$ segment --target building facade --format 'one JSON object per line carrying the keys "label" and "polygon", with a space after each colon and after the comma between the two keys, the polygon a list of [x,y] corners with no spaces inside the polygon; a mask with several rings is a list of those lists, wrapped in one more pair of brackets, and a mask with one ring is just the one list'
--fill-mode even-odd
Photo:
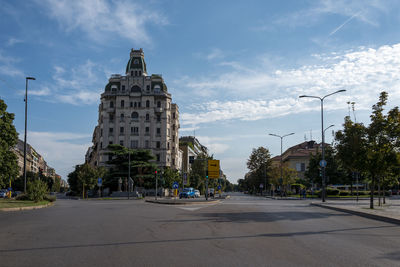
{"label": "building facade", "polygon": [[195,160],[201,154],[208,156],[208,151],[207,147],[201,144],[196,137],[192,136],[184,136],[179,138],[179,147],[182,152],[182,169],[183,173],[189,173],[191,169],[191,165],[189,161],[189,160],[192,156]]}
{"label": "building facade", "polygon": [[95,166],[107,166],[107,161],[111,160],[107,147],[111,144],[117,144],[134,149],[148,149],[154,155],[155,161],[159,167],[170,167],[174,169],[180,169],[181,165],[178,136],[179,130],[179,107],[173,103],[171,96],[161,75],[157,74],[148,75],[143,50],[137,50],[131,49],[130,57],[126,67],[126,75],[112,74],[101,96],[101,102],[99,106],[98,124],[94,129],[92,141],[94,145],[89,148],[86,154],[86,161]]}
{"label": "building facade", "polygon": [[[297,171],[298,178],[304,179],[304,174],[308,167],[311,156],[316,154],[321,151],[321,144],[319,144],[314,141],[305,141],[305,142],[298,144],[287,149],[282,155],[282,159],[283,165],[289,168],[294,169]],[[280,165],[280,156],[275,156],[272,160],[272,166],[279,167]]]}
{"label": "building facade", "polygon": [[[26,154],[26,171],[29,172],[37,173],[41,172],[45,176],[55,179],[56,175],[55,169],[49,166],[48,165],[43,156],[40,155],[31,145],[27,143]],[[24,154],[24,143],[22,140],[18,140],[17,145],[13,148],[13,152],[17,155],[17,160],[19,168],[19,176],[23,176]]]}

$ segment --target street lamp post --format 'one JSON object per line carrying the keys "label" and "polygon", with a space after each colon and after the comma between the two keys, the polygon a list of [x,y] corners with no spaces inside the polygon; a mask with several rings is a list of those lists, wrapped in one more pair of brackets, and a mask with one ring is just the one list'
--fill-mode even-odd
{"label": "street lamp post", "polygon": [[130,148],[128,148],[128,200],[130,199],[130,195],[131,183],[130,170],[131,172],[130,168],[131,170],[130,165]]}
{"label": "street lamp post", "polygon": [[24,163],[23,167],[24,179],[24,193],[26,193],[26,159],[27,141],[27,111],[28,93],[28,80],[35,80],[35,78],[33,77],[26,77],[26,82],[25,101],[25,123],[24,142]]}
{"label": "street lamp post", "polygon": [[[294,134],[295,133],[290,133],[282,136],[274,134],[269,133],[271,134],[268,135],[274,136],[280,138],[280,142],[281,148],[280,146],[281,151],[280,156],[280,178],[283,183],[283,162],[282,155],[283,151],[282,150],[283,142],[283,138]],[[282,194],[281,195],[282,197]]]}
{"label": "street lamp post", "polygon": [[[302,95],[298,97],[301,98],[306,98],[304,97],[320,99],[321,105],[321,125],[322,145],[322,161],[325,162],[325,144],[324,146],[325,140],[325,135],[324,133],[326,129],[324,130],[323,110],[323,102],[325,98],[334,94],[347,91],[344,89],[342,89],[329,94],[322,97],[316,96]],[[324,166],[321,166],[322,170],[322,202],[326,202],[326,185],[325,170],[326,166],[322,165]],[[327,129],[330,128],[329,126]]]}

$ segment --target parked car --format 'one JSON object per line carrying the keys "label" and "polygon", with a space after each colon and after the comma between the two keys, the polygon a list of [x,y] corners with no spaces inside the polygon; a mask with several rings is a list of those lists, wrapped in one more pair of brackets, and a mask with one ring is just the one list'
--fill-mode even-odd
{"label": "parked car", "polygon": [[179,196],[180,200],[182,198],[194,198],[195,196],[195,192],[193,188],[185,188],[182,192],[180,192]]}
{"label": "parked car", "polygon": [[200,191],[198,190],[194,190],[195,192],[195,197],[198,198],[200,197]]}
{"label": "parked car", "polygon": [[0,198],[6,198],[7,196],[7,190],[5,189],[1,189],[0,192]]}

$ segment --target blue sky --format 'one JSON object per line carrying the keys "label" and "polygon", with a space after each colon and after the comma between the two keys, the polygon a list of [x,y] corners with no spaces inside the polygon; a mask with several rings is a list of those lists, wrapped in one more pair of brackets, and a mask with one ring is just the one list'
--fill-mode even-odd
{"label": "blue sky", "polygon": [[[296,133],[284,140],[284,149],[311,138],[320,142],[320,106],[317,100],[297,98],[303,94],[321,96],[345,88],[347,92],[327,98],[325,104],[325,125],[334,124],[333,130],[339,130],[348,111],[347,101],[355,101],[357,121],[368,123],[371,107],[377,100],[380,90],[389,91],[389,108],[400,102],[400,2],[371,0],[294,1],[187,1],[179,0],[164,1],[48,0],[18,1],[1,1],[0,10],[0,96],[9,106],[8,110],[16,114],[15,125],[22,139],[24,128],[24,103],[25,76],[34,76],[37,80],[29,83],[29,105],[28,140],[56,171],[65,179],[75,164],[83,163],[86,150],[91,144],[91,136],[97,122],[99,98],[110,75],[114,73],[123,74],[131,48],[143,48],[149,73],[162,73],[175,103],[179,105],[181,116],[180,135],[195,135],[221,163],[223,169],[230,181],[235,182],[247,172],[246,161],[253,147],[264,146],[269,148],[273,156],[280,153],[280,139],[268,136],[268,132],[277,134]],[[333,136],[328,132],[326,141],[331,142]]]}

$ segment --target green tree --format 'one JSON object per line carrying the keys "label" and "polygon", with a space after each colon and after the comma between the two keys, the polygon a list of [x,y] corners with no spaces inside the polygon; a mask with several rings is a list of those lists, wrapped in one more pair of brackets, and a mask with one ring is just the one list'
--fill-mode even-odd
{"label": "green tree", "polygon": [[70,186],[71,191],[83,196],[87,195],[87,191],[95,188],[97,182],[97,178],[104,176],[105,169],[101,167],[94,167],[87,163],[79,165],[75,165],[75,170],[68,175],[68,182]]}
{"label": "green tree", "polygon": [[[211,157],[203,153],[202,153],[197,156],[197,157],[193,164],[190,172],[188,176],[189,182],[189,186],[197,189],[200,190],[201,194],[205,194],[206,188],[205,190],[206,186],[205,179],[206,181],[207,161],[208,159],[212,159],[212,155]],[[210,178],[209,181],[211,180]]]}
{"label": "green tree", "polygon": [[[396,143],[392,140],[396,140],[395,135],[397,131],[395,128],[394,133],[389,132],[396,126],[389,123],[388,116],[383,114],[384,108],[387,102],[388,95],[386,92],[382,92],[377,103],[372,107],[371,122],[367,130],[368,135],[367,150],[365,169],[369,174],[371,179],[371,185],[370,208],[374,209],[374,190],[378,181],[378,191],[385,177],[391,177],[390,173],[394,166],[398,165],[398,159],[396,151]],[[396,117],[396,112],[397,108],[395,108],[393,112],[388,114],[392,117]],[[393,122],[398,124],[398,120]]]}
{"label": "green tree", "polygon": [[280,166],[276,166],[271,168],[269,174],[270,179],[270,183],[276,186],[284,186],[286,190],[287,189],[290,188],[290,185],[296,182],[297,176],[298,175],[296,170],[285,166],[282,167],[282,181],[280,180],[281,176]]}
{"label": "green tree", "polygon": [[167,167],[163,170],[162,175],[162,179],[160,183],[163,187],[171,189],[173,184],[175,181],[180,183],[181,185],[182,183],[182,178],[178,171],[179,170],[174,170],[168,167]]}
{"label": "green tree", "polygon": [[365,126],[360,123],[356,123],[352,122],[349,116],[345,116],[345,121],[343,125],[343,130],[338,131],[335,136],[336,144],[337,156],[343,167],[347,172],[347,178],[345,182],[348,183],[353,184],[353,173],[361,173],[364,169],[367,153],[367,130]]}
{"label": "green tree", "polygon": [[28,182],[27,185],[27,194],[29,199],[35,202],[37,202],[41,201],[45,198],[48,193],[48,188],[46,183],[45,182],[38,179],[36,179],[36,180]]}
{"label": "green tree", "polygon": [[108,154],[112,156],[111,160],[106,163],[111,166],[109,172],[105,179],[104,184],[105,187],[110,187],[111,190],[117,190],[118,186],[118,181],[121,177],[124,180],[128,178],[129,160],[130,157],[130,173],[135,185],[147,188],[155,188],[154,172],[157,168],[156,164],[150,161],[154,161],[154,157],[149,150],[145,150],[129,149],[123,146],[116,144],[112,145],[109,145],[108,148],[110,152]]}
{"label": "green tree", "polygon": [[247,189],[246,190],[254,193],[260,190],[259,188],[260,184],[264,184],[264,183],[268,184],[268,174],[270,170],[271,164],[271,157],[270,153],[268,149],[263,147],[258,147],[257,149],[253,148],[252,152],[249,157],[247,161],[247,167],[250,171],[245,177]]}
{"label": "green tree", "polygon": [[[340,164],[332,147],[325,147],[325,160],[327,161],[327,165],[325,170],[326,174],[327,184],[335,184],[342,183],[346,178],[346,174]],[[319,163],[322,159],[322,154],[318,152],[317,154],[310,156],[309,164],[305,172],[305,177],[308,179],[309,183],[315,184],[322,185],[322,180],[321,169]]]}
{"label": "green tree", "polygon": [[0,98],[0,188],[8,186],[10,179],[13,180],[17,178],[18,173],[18,169],[17,158],[16,154],[12,152],[13,147],[17,144],[18,139],[18,135],[15,128],[13,124],[14,114],[7,112],[7,106],[4,101]]}

